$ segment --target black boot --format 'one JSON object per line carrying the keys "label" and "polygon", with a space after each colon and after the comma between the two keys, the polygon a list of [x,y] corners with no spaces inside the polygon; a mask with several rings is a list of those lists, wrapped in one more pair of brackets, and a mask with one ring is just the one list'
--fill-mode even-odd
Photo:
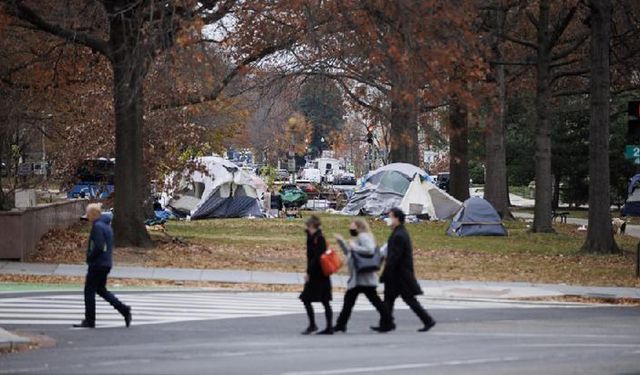
{"label": "black boot", "polygon": [[73,327],[76,328],[95,328],[95,322],[89,322],[85,320],[82,320],[81,323],[77,324],[73,324]]}
{"label": "black boot", "polygon": [[418,330],[418,332],[427,332],[436,325],[435,319],[434,321],[433,318],[430,322],[426,323],[424,327]]}
{"label": "black boot", "polygon": [[395,322],[390,324],[382,324],[379,326],[373,326],[369,328],[372,330],[381,333],[385,333],[387,332],[394,331],[396,328]]}
{"label": "black boot", "polygon": [[309,325],[305,330],[300,333],[303,335],[308,335],[312,333],[317,331],[318,329],[316,325],[314,323],[313,325]]}
{"label": "black boot", "polygon": [[125,322],[126,327],[130,327],[130,326],[132,319],[132,315],[131,310],[132,310],[130,306],[127,306],[127,310],[126,311],[123,315]]}
{"label": "black boot", "polygon": [[319,335],[332,335],[334,334],[334,330],[333,327],[329,326],[328,327],[324,329],[324,330],[317,333]]}
{"label": "black boot", "polygon": [[347,331],[347,330],[346,326],[340,325],[336,325],[334,329],[334,332],[341,332],[346,333]]}

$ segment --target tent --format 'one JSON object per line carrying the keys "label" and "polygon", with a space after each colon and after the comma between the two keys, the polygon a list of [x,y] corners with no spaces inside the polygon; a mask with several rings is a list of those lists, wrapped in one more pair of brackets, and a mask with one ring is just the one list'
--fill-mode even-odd
{"label": "tent", "polygon": [[447,235],[460,237],[471,236],[506,236],[507,232],[502,223],[500,216],[492,205],[487,201],[480,197],[471,197],[464,202],[462,207],[454,217],[447,231]]}
{"label": "tent", "polygon": [[640,174],[633,177],[630,181],[627,192],[627,198],[624,206],[622,212],[623,216],[640,216]]}
{"label": "tent", "polygon": [[437,187],[432,183],[416,174],[408,188],[399,206],[407,215],[417,215],[428,214],[430,218],[438,220],[446,220],[451,218],[458,212],[462,205],[462,203],[442,190]]}
{"label": "tent", "polygon": [[164,205],[179,216],[185,216],[190,215],[191,219],[222,218],[234,218],[256,216],[262,216],[262,211],[255,179],[248,173],[229,161],[217,156],[197,158],[196,162],[198,166],[196,170],[183,173],[177,188],[163,197]]}
{"label": "tent", "polygon": [[404,209],[407,214],[418,214],[427,213],[432,219],[449,219],[462,204],[432,185],[426,172],[416,166],[405,163],[393,163],[372,171],[364,177],[360,187],[356,190],[350,198],[342,213],[350,215],[367,215],[378,216],[384,214],[394,207],[401,207],[404,202]]}

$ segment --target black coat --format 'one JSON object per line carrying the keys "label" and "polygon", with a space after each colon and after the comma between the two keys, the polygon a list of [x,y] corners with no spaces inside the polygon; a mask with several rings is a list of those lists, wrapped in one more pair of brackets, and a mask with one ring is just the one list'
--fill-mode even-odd
{"label": "black coat", "polygon": [[412,295],[418,295],[423,293],[415,276],[411,239],[404,225],[401,225],[394,229],[389,238],[387,244],[387,254],[384,271],[381,276],[381,280],[385,285],[385,293],[388,292],[401,294],[406,293]]}
{"label": "black coat", "polygon": [[321,255],[325,252],[327,248],[326,241],[321,231],[319,230],[313,235],[307,235],[307,267],[306,271],[309,276],[309,281],[305,283],[303,291],[300,296],[300,299],[305,302],[320,302],[332,300],[332,289],[330,277],[325,276],[322,271],[320,260]]}

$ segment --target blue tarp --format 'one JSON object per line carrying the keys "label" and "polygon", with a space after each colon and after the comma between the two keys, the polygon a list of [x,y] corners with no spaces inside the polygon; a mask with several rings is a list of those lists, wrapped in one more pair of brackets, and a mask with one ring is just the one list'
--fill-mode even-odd
{"label": "blue tarp", "polygon": [[114,191],[114,185],[106,184],[101,184],[89,182],[81,182],[74,185],[71,190],[67,194],[67,199],[88,198],[94,199],[97,198],[102,198],[100,199],[108,198]]}
{"label": "blue tarp", "polygon": [[640,173],[631,178],[627,191],[628,195],[623,208],[622,211],[623,216],[640,216],[640,193],[635,191],[640,187]]}
{"label": "blue tarp", "polygon": [[464,202],[462,207],[454,217],[447,231],[447,235],[460,237],[471,236],[506,236],[507,232],[502,223],[500,216],[490,203],[484,199],[479,197],[471,197]]}

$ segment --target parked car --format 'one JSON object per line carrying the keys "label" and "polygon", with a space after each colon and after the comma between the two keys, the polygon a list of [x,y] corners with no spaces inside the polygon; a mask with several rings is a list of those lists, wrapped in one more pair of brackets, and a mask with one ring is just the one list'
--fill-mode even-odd
{"label": "parked car", "polygon": [[444,191],[449,192],[449,187],[450,173],[448,172],[442,172],[437,175],[436,184],[437,187]]}
{"label": "parked car", "polygon": [[285,181],[289,180],[290,175],[288,171],[285,169],[277,169],[275,175],[275,180],[278,181]]}
{"label": "parked car", "polygon": [[349,172],[345,172],[335,177],[334,178],[334,184],[337,185],[355,185],[357,184],[357,180],[355,176],[355,174]]}

